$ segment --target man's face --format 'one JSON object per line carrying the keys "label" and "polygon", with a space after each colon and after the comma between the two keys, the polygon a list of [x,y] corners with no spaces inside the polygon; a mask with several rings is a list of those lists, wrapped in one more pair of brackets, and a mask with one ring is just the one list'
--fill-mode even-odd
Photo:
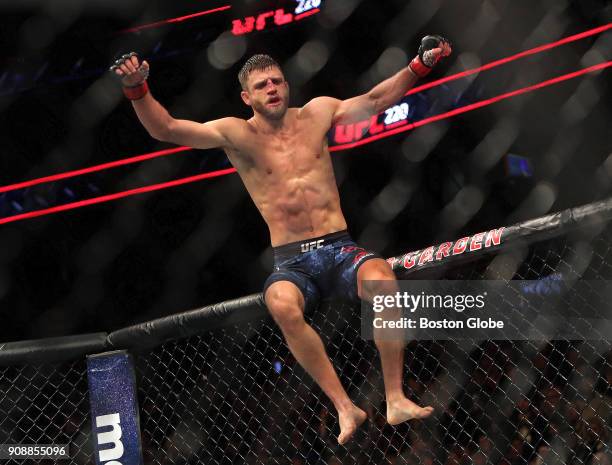
{"label": "man's face", "polygon": [[264,70],[254,70],[249,74],[247,82],[247,90],[242,91],[241,95],[245,103],[253,108],[254,111],[269,119],[276,120],[281,120],[288,108],[289,92],[289,87],[285,80],[281,70],[277,67],[271,67]]}

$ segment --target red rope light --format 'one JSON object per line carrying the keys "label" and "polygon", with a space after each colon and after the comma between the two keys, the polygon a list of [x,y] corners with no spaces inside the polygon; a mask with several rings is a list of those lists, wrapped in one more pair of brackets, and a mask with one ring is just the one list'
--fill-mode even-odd
{"label": "red rope light", "polygon": [[119,31],[122,33],[127,33],[140,31],[144,29],[152,28],[168,24],[176,23],[191,19],[193,18],[231,9],[230,5],[220,7],[216,8],[195,13],[174,18],[167,19],[147,24],[126,29]]}
{"label": "red rope light", "polygon": [[573,35],[564,38],[557,41],[542,45],[489,63],[479,67],[436,80],[420,86],[414,87],[408,91],[405,95],[411,95],[445,83],[487,70],[491,69],[527,56],[533,55],[550,49],[604,32],[612,28],[612,22],[608,24]]}
{"label": "red rope light", "polygon": [[[559,40],[551,43],[540,46],[491,62],[480,67],[465,71],[412,88],[404,95],[409,95],[438,86],[442,84],[508,63],[526,56],[535,54],[569,43],[604,32],[612,28],[612,22],[608,24],[579,33]],[[6,192],[47,182],[54,181],[118,166],[134,163],[159,156],[169,155],[183,151],[191,150],[190,147],[181,146],[176,148],[163,151],[154,152],[133,157],[92,167],[49,176],[37,179],[0,187],[0,193]],[[378,136],[384,136],[391,135],[388,131]]]}
{"label": "red rope light", "polygon": [[[334,147],[329,151],[335,151],[352,148],[384,137],[411,129],[490,105],[497,102],[577,77],[592,72],[612,66],[612,61],[608,61],[586,68],[550,79],[537,84],[522,88],[471,104],[445,113],[421,120],[381,134],[349,144]],[[37,217],[90,205],[102,203],[130,196],[176,186],[225,175],[236,172],[236,168],[229,168],[188,177],[158,184],[150,185],[121,192],[70,203],[50,208],[33,211],[4,218],[0,218],[0,225],[28,218]]]}
{"label": "red rope light", "polygon": [[235,168],[226,169],[210,172],[188,177],[166,182],[142,187],[120,192],[69,203],[57,206],[2,218],[0,218],[0,224],[4,224],[24,219],[37,217],[59,212],[70,210],[85,206],[103,203],[130,196],[149,192],[177,186],[197,181],[221,176],[236,172]]}
{"label": "red rope light", "polygon": [[329,149],[331,151],[338,151],[352,148],[392,135],[419,127],[427,124],[445,119],[493,104],[503,100],[558,83],[595,71],[604,69],[612,66],[612,61],[608,61],[566,74],[529,86],[525,87],[490,98],[486,99],[437,115],[423,119],[414,123],[410,123],[398,128],[394,129],[369,137],[353,142],[334,146]]}
{"label": "red rope light", "polygon": [[[487,106],[494,103],[546,87],[596,71],[612,67],[612,61],[608,61],[569,73],[529,86],[486,99],[437,115],[412,123],[406,124],[379,134],[350,143],[335,146],[329,149],[333,152],[353,148],[386,137]],[[236,172],[235,168],[230,168],[201,174],[184,178],[84,200],[16,215],[0,219],[0,224],[5,224],[23,219],[37,217],[90,205],[102,203],[126,197],[225,175]],[[457,79],[513,61],[520,58],[547,50],[571,42],[603,32],[612,28],[612,23],[593,29],[501,59],[471,70],[467,70],[411,89],[406,95],[413,94],[442,84]],[[184,151],[191,150],[191,147],[176,147],[81,169],[49,176],[2,187],[0,187],[0,193],[6,192],[43,183],[90,173]]]}
{"label": "red rope light", "polygon": [[172,154],[193,149],[190,147],[179,146],[174,148],[162,150],[132,157],[85,168],[57,174],[18,183],[6,186],[0,187],[0,193],[6,192],[23,188],[29,187],[48,182],[51,182],[91,173],[107,169],[130,164],[142,161]]}

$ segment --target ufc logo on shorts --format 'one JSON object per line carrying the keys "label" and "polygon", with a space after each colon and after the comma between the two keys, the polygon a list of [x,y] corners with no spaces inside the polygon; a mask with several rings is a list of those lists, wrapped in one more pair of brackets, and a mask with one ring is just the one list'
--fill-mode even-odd
{"label": "ufc logo on shorts", "polygon": [[301,251],[304,252],[308,252],[322,247],[323,245],[324,240],[322,238],[321,240],[304,243],[301,244]]}

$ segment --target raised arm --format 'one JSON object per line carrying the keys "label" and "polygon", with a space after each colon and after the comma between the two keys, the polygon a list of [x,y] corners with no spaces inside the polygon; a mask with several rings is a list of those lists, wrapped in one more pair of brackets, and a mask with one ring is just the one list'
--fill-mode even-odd
{"label": "raised arm", "polygon": [[365,94],[341,101],[336,100],[337,104],[333,116],[333,124],[346,124],[358,121],[367,120],[370,116],[378,114],[399,100],[416,83],[419,78],[426,76],[442,57],[450,55],[451,51],[451,43],[440,36],[427,36],[422,39],[418,54],[409,65],[401,70],[391,77],[381,82]]}
{"label": "raised arm", "polygon": [[203,149],[218,147],[222,148],[231,147],[231,134],[238,121],[236,118],[225,118],[204,123],[178,119],[173,118],[163,106],[153,97],[149,91],[146,79],[149,71],[149,64],[145,61],[140,63],[135,53],[124,55],[111,67],[111,71],[122,77],[122,81],[125,96],[130,99],[140,121],[151,136],[157,140]]}

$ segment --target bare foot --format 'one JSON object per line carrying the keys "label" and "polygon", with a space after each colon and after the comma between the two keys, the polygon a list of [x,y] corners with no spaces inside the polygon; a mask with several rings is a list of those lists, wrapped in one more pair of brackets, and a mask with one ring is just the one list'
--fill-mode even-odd
{"label": "bare foot", "polygon": [[433,407],[429,406],[423,408],[406,398],[405,398],[392,402],[387,402],[387,420],[390,425],[396,425],[412,419],[423,419],[429,417],[433,411]]}
{"label": "bare foot", "polygon": [[345,444],[353,435],[359,426],[366,420],[367,416],[366,412],[353,405],[350,409],[340,412],[338,412],[340,429],[340,433],[338,437],[338,443],[341,445]]}

